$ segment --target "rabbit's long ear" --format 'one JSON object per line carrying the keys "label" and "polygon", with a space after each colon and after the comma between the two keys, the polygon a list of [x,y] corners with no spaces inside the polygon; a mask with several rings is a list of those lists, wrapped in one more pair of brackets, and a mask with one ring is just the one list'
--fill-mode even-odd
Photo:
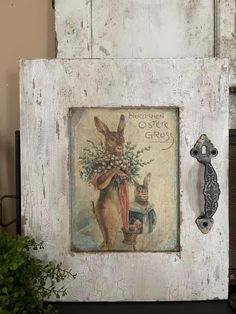
{"label": "rabbit's long ear", "polygon": [[148,173],[145,177],[143,181],[143,187],[144,185],[147,189],[149,185],[151,180],[151,173]]}
{"label": "rabbit's long ear", "polygon": [[109,129],[105,123],[101,121],[98,117],[94,116],[95,125],[98,131],[104,135],[108,134],[110,132]]}
{"label": "rabbit's long ear", "polygon": [[120,116],[120,120],[118,126],[117,132],[123,134],[124,133],[125,123],[125,118],[123,114]]}

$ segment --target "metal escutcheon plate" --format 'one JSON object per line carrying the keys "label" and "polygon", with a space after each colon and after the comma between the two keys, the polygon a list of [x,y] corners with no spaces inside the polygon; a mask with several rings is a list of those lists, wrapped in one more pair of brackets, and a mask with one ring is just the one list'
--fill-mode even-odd
{"label": "metal escutcheon plate", "polygon": [[213,225],[214,221],[214,219],[212,218],[203,218],[205,217],[201,218],[200,217],[196,219],[196,223],[198,227],[203,234],[207,234],[211,229]]}

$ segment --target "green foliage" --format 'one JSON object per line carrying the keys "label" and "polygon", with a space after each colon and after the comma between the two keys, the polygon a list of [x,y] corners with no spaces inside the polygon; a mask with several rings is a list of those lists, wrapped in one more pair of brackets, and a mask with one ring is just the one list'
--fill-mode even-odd
{"label": "green foliage", "polygon": [[33,256],[32,252],[43,249],[43,243],[38,243],[33,239],[28,237],[14,236],[5,233],[0,235],[0,314],[17,313],[26,314],[57,313],[51,305],[44,307],[43,304],[43,300],[53,296],[57,298],[66,295],[66,287],[57,288],[57,284],[64,279],[71,277],[75,278],[76,275],[72,274],[70,270],[68,271],[62,268],[60,264],[56,264],[53,262],[45,263]]}
{"label": "green foliage", "polygon": [[[143,161],[142,154],[146,151],[150,151],[150,146],[144,148],[139,150],[136,150],[137,145],[132,145],[131,142],[126,142],[122,156],[117,156],[106,151],[104,144],[101,142],[97,145],[91,141],[87,139],[89,146],[83,149],[83,153],[79,156],[79,160],[81,168],[80,175],[83,180],[90,183],[95,173],[103,173],[107,171],[112,168],[117,168],[129,175],[126,182],[131,183],[139,176],[139,172],[141,168],[151,163],[153,159],[147,161]],[[115,176],[114,180],[118,185],[120,182],[120,178]]]}

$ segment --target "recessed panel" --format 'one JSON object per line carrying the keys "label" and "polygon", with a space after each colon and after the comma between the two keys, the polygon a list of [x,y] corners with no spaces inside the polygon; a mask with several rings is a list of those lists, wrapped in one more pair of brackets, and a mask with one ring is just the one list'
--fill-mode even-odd
{"label": "recessed panel", "polygon": [[214,0],[200,0],[196,1],[190,0],[121,0],[97,0],[92,2],[92,56],[100,58],[129,57],[153,58],[180,57],[210,57],[214,56]]}
{"label": "recessed panel", "polygon": [[160,108],[73,108],[71,112],[70,134],[71,178],[71,193],[72,219],[71,223],[72,249],[78,251],[178,251],[179,243],[178,216],[178,144],[178,109]]}

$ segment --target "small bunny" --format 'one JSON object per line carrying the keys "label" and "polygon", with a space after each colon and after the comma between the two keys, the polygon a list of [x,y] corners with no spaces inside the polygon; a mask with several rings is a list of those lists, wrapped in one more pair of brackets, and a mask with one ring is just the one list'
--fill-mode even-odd
{"label": "small bunny", "polygon": [[[103,250],[110,250],[114,249],[115,244],[118,232],[127,224],[128,228],[128,188],[125,181],[127,174],[118,168],[114,167],[103,173],[101,173],[95,177],[95,185],[98,190],[100,190],[100,194],[96,204],[93,209],[100,228],[101,229],[104,241],[100,248]],[[107,125],[95,116],[94,119],[97,131],[104,135],[105,139],[105,145],[107,153],[117,156],[121,156],[123,152],[125,140],[124,139],[125,119],[124,115],[121,115],[118,126],[117,131],[110,131]],[[116,176],[120,177],[122,183],[118,185],[114,184],[113,178]]]}
{"label": "small bunny", "polygon": [[149,201],[148,188],[150,183],[151,177],[151,173],[148,173],[145,177],[143,181],[143,184],[140,184],[136,181],[134,182],[135,186],[134,197],[135,195],[135,201],[130,204],[129,213],[129,225],[137,225],[137,221],[141,222],[140,223],[139,232],[141,234],[146,234],[151,233],[154,229],[156,225],[157,219],[156,213],[153,206]]}

